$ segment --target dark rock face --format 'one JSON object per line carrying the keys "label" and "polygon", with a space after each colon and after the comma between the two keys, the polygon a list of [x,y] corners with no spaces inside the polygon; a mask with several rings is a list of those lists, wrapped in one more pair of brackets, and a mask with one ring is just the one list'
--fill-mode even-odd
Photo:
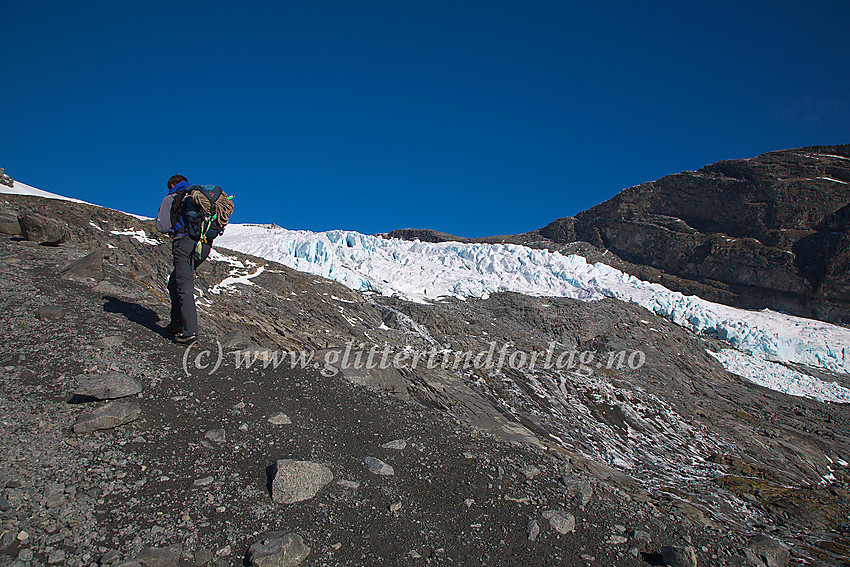
{"label": "dark rock face", "polygon": [[434,243],[451,241],[460,242],[471,242],[472,239],[457,236],[429,229],[416,229],[409,228],[405,229],[399,229],[391,231],[386,235],[390,238],[396,238],[406,240],[419,240],[423,242],[429,242]]}
{"label": "dark rock face", "polygon": [[685,172],[627,189],[613,198],[571,218],[559,219],[539,231],[542,235],[557,242],[583,240],[611,251],[630,263],[654,267],[670,274],[706,285],[707,299],[722,300],[746,307],[769,307],[836,322],[850,322],[850,145],[771,152],[753,159],[719,162],[695,172]]}

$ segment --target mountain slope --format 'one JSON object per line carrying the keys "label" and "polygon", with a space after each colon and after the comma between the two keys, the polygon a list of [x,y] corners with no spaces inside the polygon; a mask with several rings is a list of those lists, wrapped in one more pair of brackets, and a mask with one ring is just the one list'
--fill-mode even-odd
{"label": "mountain slope", "polygon": [[[144,547],[180,546],[184,564],[241,564],[244,550],[270,529],[299,533],[312,549],[304,565],[394,565],[410,562],[465,565],[660,564],[663,546],[692,547],[701,564],[743,565],[764,546],[751,536],[764,533],[793,546],[794,562],[820,559],[840,565],[850,502],[846,456],[850,451],[850,405],[774,391],[727,372],[714,356],[730,345],[708,334],[698,335],[636,304],[605,296],[593,301],[491,290],[488,296],[419,301],[350,288],[264,258],[221,248],[198,272],[196,284],[203,337],[199,350],[178,349],[159,334],[168,310],[165,288],[171,258],[167,241],[153,233],[151,221],[84,204],[9,194],[3,198],[0,228],[11,230],[21,219],[67,231],[59,246],[41,246],[16,234],[0,237],[0,309],[6,316],[2,335],[4,427],[0,492],[0,566],[29,549],[41,563],[89,564],[111,549],[122,558],[145,558]],[[295,252],[294,259],[327,259],[317,265],[331,277],[367,277],[378,286],[384,259],[396,257],[403,282],[430,285],[439,281],[406,243],[373,240],[352,233],[284,235],[271,227],[245,227],[248,241]],[[68,403],[79,375],[96,375],[112,370],[140,379],[140,420],[108,431],[76,435],[71,428],[94,402]],[[285,505],[272,501],[268,468],[283,457],[325,464],[342,484],[330,484],[308,501]],[[431,263],[443,257],[445,278],[474,266],[524,267],[503,280],[530,274],[532,253],[507,247],[483,247],[477,257],[464,247],[445,246],[439,256],[422,246]],[[339,364],[333,377],[322,373],[323,366],[289,366],[289,353],[323,356],[349,351],[353,359],[386,348],[400,359],[385,369]],[[595,357],[562,365],[530,367],[528,358],[551,350],[559,359],[573,352]],[[505,366],[463,364],[464,353],[485,354],[507,354]],[[837,388],[850,386],[847,376],[824,369],[801,369]],[[377,476],[365,467],[366,456],[378,457],[396,467],[392,477]],[[573,290],[588,292],[601,271],[583,279],[576,259]],[[572,515],[576,527],[559,533],[557,512]],[[267,419],[282,410],[293,423],[275,426]],[[221,352],[222,365],[209,366]]]}

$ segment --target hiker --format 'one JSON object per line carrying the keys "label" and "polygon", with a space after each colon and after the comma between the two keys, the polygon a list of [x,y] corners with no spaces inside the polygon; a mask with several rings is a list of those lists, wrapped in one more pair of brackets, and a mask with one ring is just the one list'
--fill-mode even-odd
{"label": "hiker", "polygon": [[[232,209],[232,204],[226,214],[221,214],[224,207],[218,207],[218,196],[229,205],[228,197],[216,186],[190,185],[186,177],[174,174],[167,183],[169,193],[162,202],[155,223],[157,231],[169,234],[172,240],[173,269],[167,285],[171,301],[170,323],[163,329],[172,335],[175,343],[190,346],[198,341],[198,320],[194,294],[194,270],[205,261],[210,252],[212,239],[222,232]],[[206,208],[201,204],[206,197]],[[224,217],[222,223],[218,217]]]}

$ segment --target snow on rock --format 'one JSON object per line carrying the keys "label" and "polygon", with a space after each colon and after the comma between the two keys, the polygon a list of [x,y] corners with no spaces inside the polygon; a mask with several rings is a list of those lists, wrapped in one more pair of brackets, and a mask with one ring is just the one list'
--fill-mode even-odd
{"label": "snow on rock", "polygon": [[137,230],[129,229],[122,231],[115,231],[117,230],[110,231],[111,234],[116,235],[124,235],[129,236],[134,239],[141,243],[152,245],[159,245],[160,241],[156,240],[147,236],[145,230]]}
{"label": "snow on rock", "polygon": [[385,238],[338,230],[318,233],[288,230],[272,225],[233,224],[216,241],[217,245],[272,260],[296,269],[337,281],[355,290],[375,292],[421,302],[448,296],[460,298],[485,297],[494,292],[510,291],[532,295],[568,297],[588,301],[611,297],[638,304],[690,330],[713,334],[739,350],[763,359],[802,364],[850,374],[850,330],[818,321],[789,316],[768,310],[760,311],[741,310],[672,291],[658,284],[649,283],[601,263],[588,264],[583,257],[507,244],[428,243]]}
{"label": "snow on rock", "polygon": [[823,402],[850,403],[850,390],[839,385],[835,382],[828,383],[780,364],[756,358],[732,349],[724,349],[719,352],[706,351],[720,362],[727,371],[738,375],[758,385],[780,392],[795,396],[811,398]]}
{"label": "snow on rock", "polygon": [[92,204],[81,200],[67,197],[32,187],[15,180],[14,185],[11,187],[4,185],[0,185],[0,194],[28,195],[37,196],[52,199],[56,199],[85,204]]}
{"label": "snow on rock", "polygon": [[230,275],[209,290],[210,294],[219,294],[223,291],[237,284],[248,285],[253,285],[251,279],[261,274],[264,270],[266,266],[259,266],[252,272],[245,272],[243,269],[235,268],[231,271]]}

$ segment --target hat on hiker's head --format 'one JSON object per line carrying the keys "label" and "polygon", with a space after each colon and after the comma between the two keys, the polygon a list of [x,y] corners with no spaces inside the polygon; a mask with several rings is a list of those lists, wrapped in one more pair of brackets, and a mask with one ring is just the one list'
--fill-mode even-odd
{"label": "hat on hiker's head", "polygon": [[182,175],[177,174],[170,177],[167,182],[167,188],[170,190],[177,185],[182,182],[189,183],[186,177]]}

